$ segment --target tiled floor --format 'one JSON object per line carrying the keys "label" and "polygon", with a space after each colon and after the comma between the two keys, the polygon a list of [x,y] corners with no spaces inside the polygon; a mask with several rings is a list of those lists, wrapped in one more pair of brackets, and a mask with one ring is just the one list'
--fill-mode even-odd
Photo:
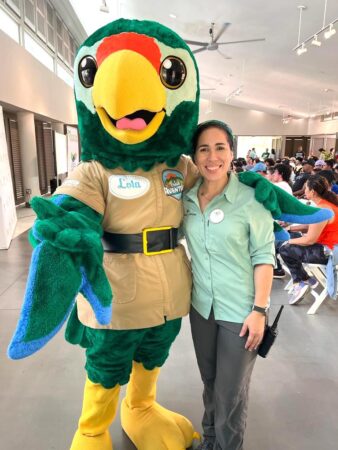
{"label": "tiled floor", "polygon": [[[278,340],[267,360],[258,359],[252,381],[248,423],[244,450],[337,450],[338,432],[338,304],[330,300],[325,302],[314,317],[305,314],[313,297],[308,297],[297,306],[286,306],[282,317]],[[11,361],[6,358],[6,348],[15,327],[24,292],[31,250],[27,244],[27,232],[13,240],[9,250],[0,252],[0,422],[1,450],[68,450],[81,408],[82,392],[85,377],[83,350],[65,343],[62,331],[39,353],[25,360]],[[171,354],[162,371],[158,385],[158,399],[163,405],[187,415],[199,431],[202,412],[201,385],[192,346],[188,322],[185,318],[182,331],[172,349]],[[121,430],[118,418],[111,428],[115,450],[134,450],[133,446]],[[275,280],[272,298],[272,317],[276,313],[279,304],[286,303],[286,296],[283,290],[284,281]]]}

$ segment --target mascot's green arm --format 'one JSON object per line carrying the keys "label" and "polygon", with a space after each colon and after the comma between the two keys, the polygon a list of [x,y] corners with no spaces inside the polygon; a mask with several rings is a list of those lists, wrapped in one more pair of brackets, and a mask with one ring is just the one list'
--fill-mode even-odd
{"label": "mascot's green arm", "polygon": [[293,223],[308,224],[321,222],[329,219],[333,217],[333,213],[330,209],[311,207],[301,202],[297,199],[269,181],[262,176],[253,172],[248,171],[237,174],[240,182],[255,189],[255,196],[256,200],[264,205],[264,207],[270,211],[274,219]]}
{"label": "mascot's green arm", "polygon": [[48,200],[38,197],[34,198],[30,204],[37,214],[37,219],[34,225],[30,236],[30,240],[34,247],[23,306],[17,328],[8,350],[9,357],[13,359],[19,359],[34,353],[47,343],[58,331],[67,318],[74,304],[77,293],[81,292],[91,304],[97,319],[102,324],[108,324],[111,319],[111,306],[112,294],[110,286],[102,266],[103,252],[100,238],[102,233],[101,221],[103,217],[84,204],[68,196],[60,195]]}

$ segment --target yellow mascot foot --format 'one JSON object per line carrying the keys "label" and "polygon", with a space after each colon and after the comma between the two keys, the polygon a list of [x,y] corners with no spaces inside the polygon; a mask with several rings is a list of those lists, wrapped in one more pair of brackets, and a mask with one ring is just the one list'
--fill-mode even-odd
{"label": "yellow mascot foot", "polygon": [[79,422],[79,427],[75,434],[70,450],[113,450],[111,438],[109,434],[109,427],[115,418],[119,397],[120,386],[116,384],[115,388],[107,389],[100,384],[94,383],[87,379],[85,386],[82,413]]}
{"label": "yellow mascot foot", "polygon": [[87,436],[82,434],[77,430],[72,443],[71,450],[112,450],[113,448],[111,438],[109,432],[107,431],[102,434],[98,436]]}
{"label": "yellow mascot foot", "polygon": [[124,430],[135,446],[139,450],[184,450],[191,447],[194,438],[199,438],[198,433],[195,433],[191,422],[183,416],[170,411],[155,403],[150,407],[146,409],[129,409],[126,398],[121,403],[121,422]]}
{"label": "yellow mascot foot", "polygon": [[123,429],[134,444],[138,450],[184,450],[191,446],[194,438],[198,438],[198,434],[194,432],[193,426],[189,420],[182,416],[166,409],[155,402],[156,392],[156,383],[159,372],[158,368],[151,370],[146,370],[142,364],[134,362],[131,377],[127,389],[126,398],[122,401],[121,408],[121,421]]}

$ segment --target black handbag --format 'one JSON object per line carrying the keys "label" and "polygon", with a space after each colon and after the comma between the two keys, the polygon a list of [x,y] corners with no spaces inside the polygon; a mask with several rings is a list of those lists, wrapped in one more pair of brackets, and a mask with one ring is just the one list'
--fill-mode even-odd
{"label": "black handbag", "polygon": [[267,324],[265,328],[264,335],[261,343],[258,348],[258,355],[264,358],[266,358],[266,357],[276,338],[278,334],[278,330],[277,327],[284,305],[282,305],[279,310],[277,315],[272,325],[270,326]]}

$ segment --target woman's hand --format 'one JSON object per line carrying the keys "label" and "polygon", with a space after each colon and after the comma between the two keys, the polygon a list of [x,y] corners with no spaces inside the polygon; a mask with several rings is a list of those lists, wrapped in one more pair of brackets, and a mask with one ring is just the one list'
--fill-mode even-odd
{"label": "woman's hand", "polygon": [[245,336],[248,331],[249,334],[245,345],[245,349],[250,350],[248,351],[256,350],[261,342],[263,338],[265,326],[266,319],[264,315],[259,312],[253,311],[247,316],[244,322],[239,336],[241,337]]}

